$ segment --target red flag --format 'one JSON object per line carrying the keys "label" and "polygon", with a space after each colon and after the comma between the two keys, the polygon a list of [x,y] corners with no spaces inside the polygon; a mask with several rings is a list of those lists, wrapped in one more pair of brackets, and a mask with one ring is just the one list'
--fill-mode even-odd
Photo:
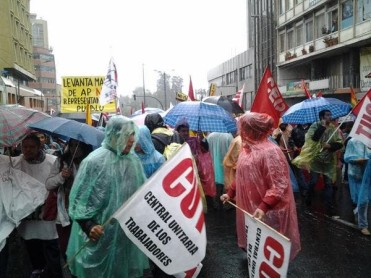
{"label": "red flag", "polygon": [[352,86],[350,88],[350,94],[351,92],[350,98],[350,102],[352,107],[355,107],[357,104],[357,100],[355,92]]}
{"label": "red flag", "polygon": [[352,112],[353,114],[357,116],[361,108],[364,101],[365,97],[369,97],[367,98],[371,99],[371,89],[368,90],[368,91],[356,105],[353,109]]}
{"label": "red flag", "polygon": [[308,89],[307,88],[305,83],[303,79],[302,82],[302,87],[304,91],[307,98],[310,99],[311,97],[311,95]]}
{"label": "red flag", "polygon": [[323,97],[323,94],[321,90],[320,90],[317,95],[317,97]]}
{"label": "red flag", "polygon": [[146,113],[145,112],[144,101],[142,101],[142,114]]}
{"label": "red flag", "polygon": [[278,87],[273,78],[270,69],[267,67],[262,78],[257,92],[255,98],[251,107],[251,112],[265,113],[269,115],[273,118],[275,122],[275,126],[279,126],[278,125],[279,120],[284,113],[288,108],[288,106],[279,91]]}
{"label": "red flag", "polygon": [[188,97],[191,101],[195,101],[196,100],[194,96],[194,92],[192,82],[191,77],[190,75],[190,80],[188,93]]}
{"label": "red flag", "polygon": [[237,91],[235,96],[232,100],[238,104],[241,108],[243,108],[243,104],[242,99],[243,101],[243,96],[244,88],[245,84],[243,84],[242,88],[238,91]]}

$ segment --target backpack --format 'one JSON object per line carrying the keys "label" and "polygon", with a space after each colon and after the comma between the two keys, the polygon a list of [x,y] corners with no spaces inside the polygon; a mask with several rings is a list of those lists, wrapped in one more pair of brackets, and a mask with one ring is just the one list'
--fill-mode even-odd
{"label": "backpack", "polygon": [[161,134],[151,134],[152,139],[154,139],[159,142],[164,146],[164,150],[162,153],[166,160],[169,160],[177,151],[181,146],[181,145],[178,140],[179,135],[176,133],[175,132],[173,136],[167,136],[167,138]]}

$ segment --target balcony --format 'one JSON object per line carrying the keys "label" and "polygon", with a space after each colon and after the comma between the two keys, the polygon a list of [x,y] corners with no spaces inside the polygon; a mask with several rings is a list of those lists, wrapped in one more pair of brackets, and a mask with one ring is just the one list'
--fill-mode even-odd
{"label": "balcony", "polygon": [[[352,86],[357,90],[360,86],[360,79],[358,75],[333,75],[325,78],[314,80],[309,81],[309,90],[312,93],[316,93],[321,90],[323,94],[327,94],[348,93],[349,91],[349,87]],[[301,88],[301,86],[296,86],[294,84],[301,85],[302,80],[293,80],[292,82],[288,82],[286,85],[278,87],[281,93],[284,97],[292,97],[303,96],[304,92]],[[355,80],[355,84],[352,84],[351,80]]]}

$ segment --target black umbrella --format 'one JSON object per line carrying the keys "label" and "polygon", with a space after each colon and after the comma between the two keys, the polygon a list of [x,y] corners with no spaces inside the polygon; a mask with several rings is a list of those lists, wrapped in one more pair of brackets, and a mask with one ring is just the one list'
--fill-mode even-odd
{"label": "black umbrella", "polygon": [[244,113],[244,110],[235,102],[231,99],[225,96],[210,96],[203,99],[203,102],[211,103],[216,104],[220,106],[230,113],[235,115],[236,116],[237,116]]}

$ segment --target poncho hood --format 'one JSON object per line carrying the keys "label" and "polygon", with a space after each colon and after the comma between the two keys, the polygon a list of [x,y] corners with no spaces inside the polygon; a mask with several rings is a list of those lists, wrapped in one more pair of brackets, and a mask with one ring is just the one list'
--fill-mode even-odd
{"label": "poncho hood", "polygon": [[[117,156],[121,156],[121,154],[127,144],[131,134],[138,135],[138,128],[133,121],[128,118],[121,115],[116,115],[111,117],[106,126],[105,131],[105,137],[102,145],[116,153]],[[130,154],[134,152],[135,141],[130,151]]]}
{"label": "poncho hood", "polygon": [[243,115],[238,121],[240,134],[243,141],[247,141],[251,144],[256,144],[263,140],[267,140],[267,136],[272,133],[274,125],[274,121],[272,117],[267,114],[263,113],[248,112]]}

